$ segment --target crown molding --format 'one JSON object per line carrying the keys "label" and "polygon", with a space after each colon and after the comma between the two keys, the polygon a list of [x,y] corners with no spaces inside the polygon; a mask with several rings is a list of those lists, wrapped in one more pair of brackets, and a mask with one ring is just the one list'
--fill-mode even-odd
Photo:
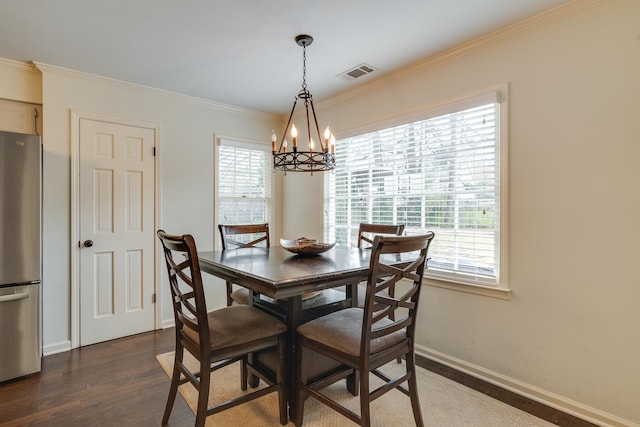
{"label": "crown molding", "polygon": [[424,69],[431,68],[481,50],[500,41],[511,39],[521,34],[551,23],[566,17],[571,16],[605,2],[609,0],[572,0],[563,4],[486,34],[452,48],[444,50],[401,68],[382,75],[377,78],[322,101],[316,103],[317,108],[325,108],[359,96],[383,87],[387,85],[389,80],[398,80]]}
{"label": "crown molding", "polygon": [[153,91],[168,96],[177,98],[201,105],[206,107],[233,113],[238,113],[264,119],[277,120],[281,119],[280,115],[233,106],[183,94],[153,87],[88,73],[57,66],[36,61],[32,61],[36,68],[44,72],[72,75],[80,78],[115,84]]}
{"label": "crown molding", "polygon": [[34,72],[39,72],[34,63],[32,62],[24,62],[18,61],[2,58],[0,58],[0,64],[9,66],[17,69],[21,71]]}

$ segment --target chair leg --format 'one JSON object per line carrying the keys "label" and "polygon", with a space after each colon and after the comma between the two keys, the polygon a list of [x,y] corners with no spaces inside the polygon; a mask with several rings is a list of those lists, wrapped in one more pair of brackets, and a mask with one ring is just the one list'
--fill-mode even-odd
{"label": "chair leg", "polygon": [[226,284],[226,296],[227,306],[231,306],[233,303],[233,301],[231,297],[231,294],[233,290],[232,283],[227,281]]}
{"label": "chair leg", "polygon": [[276,379],[279,385],[278,391],[280,422],[281,425],[286,425],[288,421],[287,398],[287,393],[288,383],[286,380],[286,372],[287,368],[285,358],[287,348],[286,347],[286,339],[284,335],[278,337],[278,367]]}
{"label": "chair leg", "polygon": [[174,356],[174,361],[173,370],[169,393],[165,407],[165,409],[162,420],[162,425],[167,425],[175,400],[177,394],[180,377],[180,371],[177,364],[182,363],[183,355],[183,349],[177,349]]}
{"label": "chair leg", "polygon": [[424,427],[421,411],[419,399],[416,373],[415,356],[413,353],[408,353],[406,357],[407,372],[411,371],[411,376],[408,381],[408,388],[416,427]]}
{"label": "chair leg", "polygon": [[204,427],[207,415],[209,391],[211,378],[210,365],[210,360],[200,360],[200,370],[201,374],[199,379],[198,396],[195,427]]}
{"label": "chair leg", "polygon": [[246,392],[247,388],[248,379],[247,360],[248,356],[246,355],[244,356],[243,356],[240,362],[240,368],[241,390]]}
{"label": "chair leg", "polygon": [[355,370],[354,371],[354,372],[347,377],[346,380],[347,390],[354,396],[358,396],[359,394],[359,371]]}
{"label": "chair leg", "polygon": [[371,423],[370,409],[369,392],[369,371],[359,371],[360,395],[360,405],[361,427],[370,427]]}

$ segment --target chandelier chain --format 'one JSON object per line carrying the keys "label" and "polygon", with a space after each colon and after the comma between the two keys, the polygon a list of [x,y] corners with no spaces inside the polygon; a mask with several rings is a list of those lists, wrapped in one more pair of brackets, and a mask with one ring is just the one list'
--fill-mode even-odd
{"label": "chandelier chain", "polygon": [[307,86],[306,81],[306,45],[304,45],[303,48],[303,79],[302,86],[303,90],[306,90]]}

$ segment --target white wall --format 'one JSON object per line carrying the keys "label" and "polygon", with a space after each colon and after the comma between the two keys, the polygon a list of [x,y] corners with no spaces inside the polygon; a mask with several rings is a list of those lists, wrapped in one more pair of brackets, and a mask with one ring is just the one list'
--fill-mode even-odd
{"label": "white wall", "polygon": [[[159,147],[161,184],[160,227],[172,232],[194,234],[201,250],[213,249],[214,223],[214,168],[214,134],[270,143],[271,129],[279,125],[279,117],[206,102],[192,98],[39,64],[42,74],[28,66],[2,60],[0,64],[0,97],[22,101],[43,103],[44,128],[43,137],[44,155],[43,302],[43,341],[45,353],[69,349],[71,342],[70,297],[71,275],[70,257],[76,246],[71,240],[71,111],[88,112],[154,123],[160,126],[160,143]],[[161,304],[159,317],[162,322],[173,322],[165,271],[162,265],[159,286]],[[208,300],[210,307],[225,305],[224,283],[216,283],[209,288]],[[280,212],[279,190],[276,184],[276,210]],[[5,85],[5,77],[16,83]],[[217,282],[207,276],[205,280]],[[279,221],[273,228],[279,229]]]}
{"label": "white wall", "polygon": [[[509,301],[433,287],[424,288],[418,342],[421,352],[549,401],[606,424],[640,424],[640,281],[636,267],[640,234],[640,62],[640,3],[636,0],[605,1],[544,22],[533,21],[526,31],[508,31],[485,43],[480,40],[461,50],[427,60],[322,103],[317,110],[320,118],[331,125],[338,138],[343,131],[508,82],[510,86],[509,153],[509,284],[514,294]],[[321,211],[322,199],[305,200],[315,193],[291,180],[285,179],[287,234],[294,236],[307,231],[304,224],[292,221],[301,206],[310,211]],[[316,180],[317,192],[321,194],[321,180]],[[295,205],[288,194],[296,194]]]}

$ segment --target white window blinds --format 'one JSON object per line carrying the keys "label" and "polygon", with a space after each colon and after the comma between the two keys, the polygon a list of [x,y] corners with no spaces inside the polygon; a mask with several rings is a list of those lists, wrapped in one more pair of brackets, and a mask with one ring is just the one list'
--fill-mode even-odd
{"label": "white window blinds", "polygon": [[271,166],[268,148],[257,144],[250,144],[232,140],[221,139],[218,153],[218,208],[218,222],[226,224],[245,224],[269,222],[270,218],[271,194]]}
{"label": "white window blinds", "polygon": [[466,281],[475,281],[480,277],[483,283],[496,284],[499,258],[499,130],[499,105],[495,94],[492,99],[481,98],[451,107],[452,112],[336,141],[336,172],[325,175],[326,239],[355,246],[357,230],[360,223],[405,224],[407,235],[434,230],[436,237],[430,247],[429,269],[466,276]]}

